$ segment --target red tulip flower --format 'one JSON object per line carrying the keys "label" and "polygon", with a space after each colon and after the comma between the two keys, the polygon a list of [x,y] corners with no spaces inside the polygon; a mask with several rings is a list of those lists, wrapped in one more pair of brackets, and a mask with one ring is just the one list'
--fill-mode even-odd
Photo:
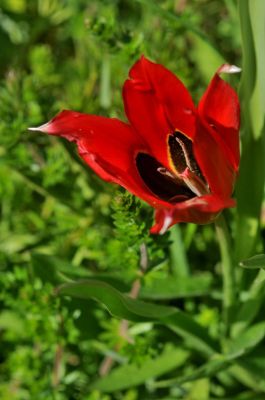
{"label": "red tulip flower", "polygon": [[152,233],[163,233],[172,225],[181,222],[190,222],[202,224],[212,222],[223,209],[235,206],[235,201],[231,198],[239,164],[239,133],[240,113],[237,95],[230,85],[221,79],[219,74],[223,72],[231,73],[240,71],[237,67],[226,64],[220,67],[214,76],[196,108],[188,91],[179,79],[163,66],[141,57],[131,69],[123,88],[123,99],[129,124],[119,120],[65,110],[43,126],[32,129],[63,137],[77,144],[79,154],[84,160],[102,179],[119,184],[151,205],[155,210],[155,225],[150,229]]}

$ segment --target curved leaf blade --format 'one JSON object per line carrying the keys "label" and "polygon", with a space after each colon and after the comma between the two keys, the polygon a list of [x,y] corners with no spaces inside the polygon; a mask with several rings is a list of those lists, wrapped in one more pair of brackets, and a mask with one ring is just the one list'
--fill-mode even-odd
{"label": "curved leaf blade", "polygon": [[166,326],[185,340],[188,340],[191,347],[196,348],[196,350],[208,356],[213,354],[219,350],[218,346],[208,333],[208,331],[185,313],[173,307],[158,305],[131,298],[127,295],[122,293],[110,285],[102,281],[92,280],[87,279],[80,281],[61,285],[57,290],[57,294],[86,299],[92,299],[104,304],[110,314],[115,317],[137,322],[148,321],[155,321]]}
{"label": "curved leaf blade", "polygon": [[265,269],[265,254],[259,254],[252,257],[242,261],[239,264],[241,267],[249,269]]}
{"label": "curved leaf blade", "polygon": [[96,389],[105,392],[113,392],[118,390],[122,390],[145,383],[149,379],[157,377],[183,365],[187,361],[189,354],[187,351],[177,348],[173,348],[172,346],[168,346],[161,355],[154,359],[150,359],[144,362],[140,367],[135,364],[121,366],[112,371],[110,374],[105,377],[99,379],[91,385],[91,389]]}
{"label": "curved leaf blade", "polygon": [[167,317],[175,313],[177,311],[173,308],[164,306],[156,305],[138,300],[134,300],[127,295],[123,294],[113,287],[105,282],[94,280],[83,280],[77,282],[61,285],[57,290],[57,294],[67,295],[84,299],[90,299],[92,298],[99,302],[103,303],[111,314],[116,317],[133,321],[154,320]]}

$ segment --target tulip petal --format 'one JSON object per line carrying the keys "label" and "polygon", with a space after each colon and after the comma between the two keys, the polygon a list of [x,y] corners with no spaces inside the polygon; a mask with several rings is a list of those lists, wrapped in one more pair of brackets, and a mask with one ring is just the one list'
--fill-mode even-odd
{"label": "tulip petal", "polygon": [[181,222],[203,224],[211,223],[218,215],[224,208],[235,207],[235,200],[231,199],[224,201],[216,196],[210,195],[204,195],[206,196],[197,197],[188,201],[181,203],[169,208],[160,208],[155,211],[155,225],[150,229],[150,233],[163,234],[173,225]]}
{"label": "tulip petal", "polygon": [[31,128],[31,130],[38,130],[49,134],[63,137],[71,141],[76,142],[79,154],[84,160],[102,179],[119,184],[154,207],[158,205],[168,207],[169,203],[163,201],[154,195],[148,188],[143,181],[137,169],[135,160],[138,153],[149,151],[148,147],[144,142],[130,126],[117,119],[114,119],[64,110],[47,123],[37,128]]}
{"label": "tulip petal", "polygon": [[125,111],[130,122],[137,131],[150,145],[153,156],[157,158],[165,167],[170,168],[170,164],[168,158],[168,135],[176,130],[181,131],[191,138],[195,135],[195,111],[193,103],[189,93],[181,81],[176,78],[175,75],[161,65],[152,62],[143,57],[130,69],[130,78],[124,83],[123,94]]}
{"label": "tulip petal", "polygon": [[208,183],[211,193],[223,199],[230,198],[233,192],[234,184],[236,173],[231,164],[223,147],[219,144],[218,140],[214,137],[214,133],[205,121],[197,121],[197,132],[194,141],[194,152],[195,158],[207,183]]}
{"label": "tulip petal", "polygon": [[155,209],[155,225],[150,229],[152,233],[163,233],[174,224],[181,222],[191,222],[201,224],[212,222],[224,208],[235,206],[235,202],[231,197],[239,162],[239,103],[235,91],[224,81],[218,75],[223,72],[230,73],[238,72],[238,68],[227,64],[220,67],[202,98],[196,111],[189,93],[185,87],[169,70],[142,57],[130,70],[129,79],[125,82],[123,90],[124,106],[130,125],[114,119],[64,110],[46,124],[32,129],[63,137],[70,141],[76,142],[79,154],[90,167],[103,179],[120,185],[148,203]]}
{"label": "tulip petal", "polygon": [[212,134],[219,146],[222,147],[226,155],[234,170],[237,171],[238,169],[240,155],[239,150],[239,138],[240,116],[240,108],[237,94],[229,84],[220,78],[219,74],[223,72],[230,73],[235,73],[241,70],[236,67],[225,64],[219,68],[201,99],[198,107],[198,111],[201,118],[205,120],[209,125]]}

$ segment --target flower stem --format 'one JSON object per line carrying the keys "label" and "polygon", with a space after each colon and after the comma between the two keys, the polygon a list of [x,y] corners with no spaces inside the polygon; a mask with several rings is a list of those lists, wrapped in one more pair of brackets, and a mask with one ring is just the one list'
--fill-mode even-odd
{"label": "flower stem", "polygon": [[225,219],[223,215],[220,215],[215,223],[216,227],[216,232],[221,255],[222,268],[223,278],[223,306],[225,327],[225,331],[228,336],[229,332],[233,314],[233,308],[235,304],[236,296],[235,276],[235,272],[232,257],[231,239]]}
{"label": "flower stem", "polygon": [[187,259],[185,247],[183,241],[181,230],[179,225],[175,225],[171,228],[170,233],[170,238],[172,241],[172,243],[170,247],[171,265],[172,273],[174,276],[181,277],[188,277],[190,273],[189,264]]}

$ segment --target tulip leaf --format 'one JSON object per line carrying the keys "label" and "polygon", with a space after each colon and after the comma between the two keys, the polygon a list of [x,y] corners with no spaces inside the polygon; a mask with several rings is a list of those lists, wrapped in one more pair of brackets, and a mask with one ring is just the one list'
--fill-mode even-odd
{"label": "tulip leaf", "polygon": [[[216,50],[210,42],[200,35],[199,35],[194,32],[190,32],[188,35],[191,40],[192,44],[192,51],[191,53],[196,64],[203,78],[205,83],[208,84],[216,71],[225,61],[221,54]],[[207,59],[207,62],[204,61]]]}
{"label": "tulip leaf", "polygon": [[[144,299],[161,299],[159,300],[170,299],[188,297],[192,297],[205,295],[209,293],[213,279],[211,273],[204,273],[188,277],[183,277],[179,278],[166,276],[167,277],[156,278],[152,279],[151,276],[148,276],[149,279],[144,286],[140,289],[140,297]],[[151,275],[152,273],[148,274]]]}
{"label": "tulip leaf", "polygon": [[232,327],[232,336],[235,337],[240,334],[248,326],[249,326],[254,319],[257,315],[260,310],[261,306],[262,306],[265,295],[265,286],[263,289],[255,298],[247,300],[241,307],[238,312],[236,320],[233,324]]}
{"label": "tulip leaf", "polygon": [[123,294],[110,285],[104,282],[95,280],[83,280],[76,282],[62,285],[57,289],[57,293],[60,294],[85,299],[89,299],[93,298],[98,301],[104,304],[110,313],[116,317],[136,321],[156,320],[160,318],[164,318],[175,313],[175,309],[172,307],[160,306],[138,300],[135,300],[124,294]]}
{"label": "tulip leaf", "polygon": [[242,154],[240,166],[240,173],[236,188],[236,194],[238,205],[237,209],[238,213],[237,220],[236,247],[236,259],[241,260],[248,257],[253,251],[256,241],[259,224],[260,213],[263,196],[265,175],[264,142],[263,137],[258,140],[243,140],[242,145]]}
{"label": "tulip leaf", "polygon": [[230,367],[231,361],[228,357],[220,354],[215,354],[211,359],[199,367],[193,372],[183,375],[185,376],[169,379],[166,381],[160,381],[156,382],[157,387],[161,386],[165,386],[182,385],[188,382],[196,381],[200,379],[209,378]]}
{"label": "tulip leaf", "polygon": [[189,382],[208,377],[210,377],[225,369],[230,365],[230,362],[225,356],[221,355],[215,355],[215,356],[200,367],[196,369],[196,371],[192,373],[186,375],[181,378],[177,378],[176,381],[177,384],[181,385],[187,382]]}
{"label": "tulip leaf", "polygon": [[255,347],[262,341],[265,335],[265,322],[261,322],[252,326],[243,332],[230,342],[227,347],[227,351],[229,355],[229,358],[236,358],[241,356]]}
{"label": "tulip leaf", "polygon": [[189,354],[186,350],[175,348],[171,346],[167,346],[161,355],[154,359],[149,359],[138,366],[137,364],[125,365],[118,367],[111,372],[105,377],[99,379],[91,385],[90,389],[97,389],[104,392],[112,392],[125,389],[145,383],[148,379],[155,378],[181,366],[187,361]]}
{"label": "tulip leaf", "polygon": [[205,354],[210,355],[217,351],[218,347],[214,340],[209,335],[207,330],[183,312],[173,307],[158,305],[139,300],[133,299],[127,295],[122,293],[110,285],[102,281],[92,280],[84,280],[76,282],[61,285],[57,290],[57,294],[86,299],[94,299],[99,302],[104,304],[107,309],[113,316],[137,322],[146,321],[155,321],[160,324],[166,325],[170,329],[189,342],[190,346]]}
{"label": "tulip leaf", "polygon": [[259,254],[252,257],[242,261],[239,264],[241,267],[249,269],[265,269],[265,254]]}
{"label": "tulip leaf", "polygon": [[256,65],[255,84],[254,90],[252,96],[250,100],[250,104],[252,120],[252,124],[254,137],[258,139],[262,133],[265,121],[265,82],[264,78],[265,62],[264,42],[265,32],[265,4],[264,0],[251,0],[251,4],[249,4],[249,13],[253,34],[254,48]]}
{"label": "tulip leaf", "polygon": [[248,297],[242,304],[239,309],[237,313],[236,319],[232,326],[231,332],[233,338],[241,334],[251,323],[255,318],[259,312],[262,306],[265,296],[265,272],[262,268],[260,270],[251,286],[249,290]]}
{"label": "tulip leaf", "polygon": [[[247,117],[249,120],[249,110],[248,103],[254,88],[255,82],[255,56],[253,34],[250,17],[249,6],[249,0],[241,0],[238,5],[241,29],[242,45],[243,61],[241,78],[240,93],[245,110],[246,109]],[[251,131],[246,133],[247,135],[251,135]],[[246,118],[246,114],[244,112],[244,119]]]}
{"label": "tulip leaf", "polygon": [[[245,359],[250,361],[252,356],[246,356],[246,352],[252,349],[263,340],[264,336],[265,323],[259,323],[245,331],[243,335],[235,340],[230,342],[228,346],[228,350],[227,354],[214,354],[211,359],[193,372],[186,375],[180,378],[174,378],[167,381],[169,386],[174,384],[177,385],[181,385],[191,381],[195,381],[199,379],[208,378],[215,376],[220,372],[227,369],[232,370],[234,375],[234,366],[238,366],[241,364],[245,364]],[[260,359],[256,361],[262,371],[263,371],[262,367],[265,367],[264,356],[262,352]],[[158,380],[157,384],[158,388],[160,383]],[[261,361],[264,364],[261,366]],[[248,363],[251,364],[251,361]]]}
{"label": "tulip leaf", "polygon": [[[263,399],[264,397],[265,389],[264,368],[265,370],[264,361],[264,352],[262,352],[263,364],[259,362],[257,364],[255,357],[250,356],[238,361],[237,363],[230,367],[229,372],[240,382],[245,386],[250,388],[256,392],[263,392]],[[255,399],[256,400],[256,396]]]}
{"label": "tulip leaf", "polygon": [[248,329],[242,334],[235,339],[230,341],[227,345],[227,350],[226,354],[214,354],[211,359],[204,364],[200,367],[196,369],[196,371],[181,378],[173,379],[172,378],[171,382],[176,384],[181,385],[187,382],[193,381],[199,379],[213,376],[222,370],[226,369],[232,365],[232,362],[240,362],[242,357],[246,357],[246,353],[248,352],[258,345],[263,339],[265,335],[265,324],[263,321],[262,323],[258,323]]}
{"label": "tulip leaf", "polygon": [[215,341],[211,338],[206,329],[196,322],[186,314],[183,312],[176,310],[175,314],[173,314],[167,317],[162,319],[161,322],[166,325],[174,332],[179,336],[184,338],[189,346],[195,349],[201,353],[209,357],[215,353],[219,350],[219,348]]}
{"label": "tulip leaf", "polygon": [[264,142],[265,138],[264,97],[264,83],[263,72],[265,68],[264,62],[264,9],[265,5],[263,0],[241,0],[239,3],[239,11],[242,35],[243,64],[240,90],[242,123],[242,153],[239,178],[236,190],[238,205],[238,210],[236,240],[236,257],[238,260],[248,257],[253,250],[256,241],[259,225],[260,211],[264,193],[265,171],[265,149]]}

